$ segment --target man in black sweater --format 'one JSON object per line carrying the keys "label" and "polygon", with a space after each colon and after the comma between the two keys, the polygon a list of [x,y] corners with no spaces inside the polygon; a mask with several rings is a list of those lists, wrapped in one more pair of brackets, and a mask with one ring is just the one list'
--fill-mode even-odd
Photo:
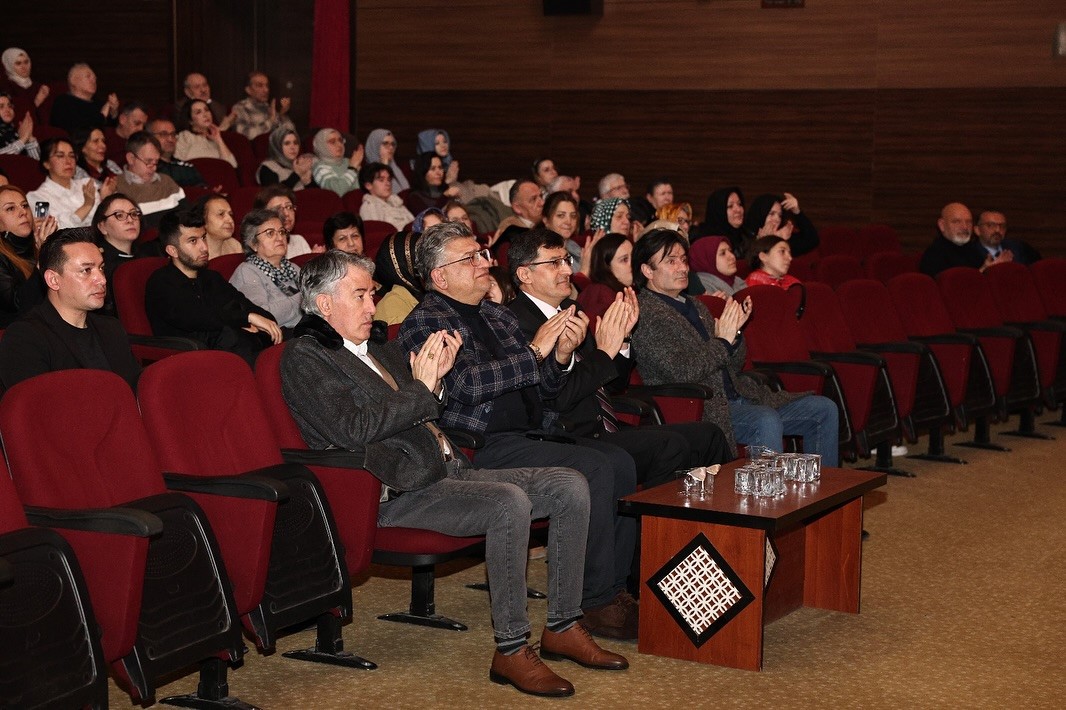
{"label": "man in black sweater", "polygon": [[209,348],[234,352],[252,364],[261,349],[282,341],[281,330],[269,312],[253,303],[216,272],[207,268],[208,258],[207,238],[202,216],[194,210],[179,209],[166,213],[161,221],[159,238],[171,263],[152,274],[146,285],[145,304],[148,317],[155,335],[187,337],[202,341]]}

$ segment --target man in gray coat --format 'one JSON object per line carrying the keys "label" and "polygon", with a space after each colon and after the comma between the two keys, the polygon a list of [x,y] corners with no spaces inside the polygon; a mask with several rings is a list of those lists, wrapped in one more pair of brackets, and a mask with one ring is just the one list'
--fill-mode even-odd
{"label": "man in gray coat", "polygon": [[588,487],[580,473],[567,468],[474,469],[435,424],[444,395],[443,377],[451,370],[463,341],[457,332],[436,331],[407,359],[390,343],[369,342],[374,305],[373,262],[363,257],[333,250],[307,263],[301,275],[302,306],[307,315],[284,353],[281,365],[284,396],[307,443],[314,448],[336,447],[363,453],[365,467],[383,482],[378,525],[428,529],[455,536],[486,535],[486,561],[497,650],[491,663],[490,678],[535,695],[564,696],[574,693],[573,685],[550,670],[526,641],[531,628],[526,611],[525,565],[530,522],[536,518],[549,518],[549,593],[547,623],[540,641],[541,657],[570,660],[596,669],[621,670],[629,667],[626,658],[600,648],[578,621],[589,510]]}

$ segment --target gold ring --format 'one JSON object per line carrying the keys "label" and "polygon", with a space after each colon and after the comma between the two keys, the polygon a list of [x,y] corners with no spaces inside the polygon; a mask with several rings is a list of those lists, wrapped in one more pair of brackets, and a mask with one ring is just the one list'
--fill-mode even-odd
{"label": "gold ring", "polygon": [[435,358],[434,354],[431,353],[427,355],[427,358],[431,360]]}

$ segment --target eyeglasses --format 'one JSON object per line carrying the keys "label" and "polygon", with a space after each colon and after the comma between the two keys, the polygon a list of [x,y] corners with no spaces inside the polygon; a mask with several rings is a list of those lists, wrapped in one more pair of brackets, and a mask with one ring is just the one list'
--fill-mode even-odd
{"label": "eyeglasses", "polygon": [[257,233],[253,236],[257,239],[261,236],[266,236],[271,239],[279,235],[280,235],[287,239],[290,235],[290,232],[284,228],[280,229],[270,228]]}
{"label": "eyeglasses", "polygon": [[473,253],[456,260],[439,265],[437,268],[442,268],[451,265],[466,261],[471,261],[475,266],[481,263],[491,263],[491,252],[486,248]]}
{"label": "eyeglasses", "polygon": [[143,214],[138,210],[124,211],[118,210],[111,213],[103,215],[105,219],[114,217],[118,222],[125,222],[129,220],[139,220]]}
{"label": "eyeglasses", "polygon": [[174,138],[177,136],[177,132],[173,131],[157,131],[150,134],[158,138]]}
{"label": "eyeglasses", "polygon": [[287,213],[294,213],[297,211],[297,207],[290,203],[286,204],[280,205],[273,208],[276,212]]}
{"label": "eyeglasses", "polygon": [[572,268],[574,263],[573,255],[569,255],[553,259],[534,262],[530,262],[525,266],[548,265],[552,265],[553,268],[557,269],[561,269],[564,264]]}
{"label": "eyeglasses", "polygon": [[132,156],[141,162],[148,167],[157,167],[159,163],[159,159],[147,160],[144,159],[134,153],[131,153]]}

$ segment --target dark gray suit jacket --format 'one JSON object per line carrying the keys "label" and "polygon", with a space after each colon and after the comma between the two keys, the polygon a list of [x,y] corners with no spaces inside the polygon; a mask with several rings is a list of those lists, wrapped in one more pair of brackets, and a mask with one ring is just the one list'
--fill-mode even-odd
{"label": "dark gray suit jacket", "polygon": [[315,332],[294,339],[287,344],[281,363],[283,394],[308,446],[315,449],[338,447],[363,454],[363,466],[385,484],[400,491],[418,490],[447,476],[440,449],[433,433],[423,423],[437,419],[442,406],[423,383],[412,378],[408,364],[393,343],[370,343],[369,352],[395,379],[400,389],[395,390],[356,356],[343,347],[340,337],[321,319],[309,315],[301,326],[314,319]]}

